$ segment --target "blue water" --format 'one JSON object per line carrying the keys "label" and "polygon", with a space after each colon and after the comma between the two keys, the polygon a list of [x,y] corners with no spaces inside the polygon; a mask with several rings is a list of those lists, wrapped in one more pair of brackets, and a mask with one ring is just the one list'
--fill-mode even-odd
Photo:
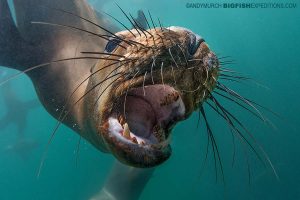
{"label": "blue water", "polygon": [[[202,169],[207,139],[205,129],[202,123],[197,129],[197,114],[176,126],[172,140],[173,155],[167,162],[158,167],[143,193],[141,199],[145,200],[156,199],[239,199],[252,199],[293,200],[300,199],[300,126],[299,107],[300,89],[300,1],[291,1],[298,3],[298,8],[294,9],[188,9],[184,6],[188,1],[163,1],[155,0],[149,1],[130,0],[126,1],[117,1],[126,11],[134,13],[140,8],[151,10],[153,16],[158,16],[165,26],[175,25],[188,28],[202,36],[213,50],[223,56],[232,56],[236,61],[236,65],[228,66],[257,80],[265,86],[251,83],[246,85],[228,84],[243,94],[268,107],[281,115],[280,119],[267,114],[277,128],[268,127],[234,105],[221,101],[243,121],[268,154],[279,176],[279,181],[274,175],[270,166],[264,167],[252,152],[248,154],[251,172],[249,184],[246,155],[243,150],[243,145],[239,145],[237,140],[235,163],[232,167],[233,147],[230,132],[225,122],[208,109],[207,113],[214,131],[223,163],[225,183],[221,179],[219,171],[217,182],[214,166],[213,156],[210,152],[207,164]],[[55,121],[41,106],[28,113],[27,124],[24,134],[28,140],[35,141],[37,145],[27,151],[18,152],[10,150],[10,146],[16,143],[18,136],[17,128],[12,124],[0,130],[0,199],[50,199],[87,199],[100,189],[114,160],[112,156],[99,152],[86,142],[81,143],[78,163],[76,164],[76,150],[79,137],[63,125],[50,146],[41,175],[37,179],[37,173],[46,144],[55,125]],[[37,98],[32,84],[28,78],[24,76],[12,81],[11,87],[23,101]],[[108,12],[118,17],[123,16],[113,3],[107,3],[103,8]],[[4,107],[3,96],[0,96],[0,119],[9,108]],[[0,68],[13,75],[16,71],[5,68]],[[91,3],[97,8],[101,6],[95,0]]]}

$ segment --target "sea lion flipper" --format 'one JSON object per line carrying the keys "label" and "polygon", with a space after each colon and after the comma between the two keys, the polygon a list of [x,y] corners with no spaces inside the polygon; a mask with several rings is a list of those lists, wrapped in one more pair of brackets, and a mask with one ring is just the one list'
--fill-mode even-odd
{"label": "sea lion flipper", "polygon": [[7,0],[0,0],[0,65],[10,67],[16,69],[21,69],[22,66],[20,65],[22,57],[20,54],[21,53],[23,49],[25,49],[29,48],[29,46],[22,38],[15,23],[14,22]]}
{"label": "sea lion flipper", "polygon": [[[33,23],[36,22],[43,22],[61,24],[77,27],[99,34],[104,34],[102,30],[79,17],[83,17],[96,23],[100,23],[92,9],[85,0],[25,0],[13,0],[16,19],[16,26],[13,20],[11,12],[8,5],[7,0],[0,0],[0,65],[6,66],[20,70],[24,70],[30,67],[56,59],[60,58],[71,57],[75,55],[75,51],[79,46],[89,47],[89,50],[94,50],[100,45],[91,40],[82,42],[84,32],[76,31],[71,29],[54,26]],[[75,15],[69,14],[67,12],[73,13]]]}
{"label": "sea lion flipper", "polygon": [[149,28],[147,24],[147,22],[143,11],[142,10],[138,10],[137,14],[137,18],[134,20],[138,23],[139,27],[140,27],[146,30]]}

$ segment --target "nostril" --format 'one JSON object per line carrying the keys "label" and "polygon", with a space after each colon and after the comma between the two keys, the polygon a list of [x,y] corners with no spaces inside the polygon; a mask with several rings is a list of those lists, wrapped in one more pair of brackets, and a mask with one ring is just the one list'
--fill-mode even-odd
{"label": "nostril", "polygon": [[199,47],[201,43],[205,41],[204,39],[199,37],[200,36],[195,36],[194,34],[190,36],[190,42],[188,47],[188,51],[190,55],[194,55]]}

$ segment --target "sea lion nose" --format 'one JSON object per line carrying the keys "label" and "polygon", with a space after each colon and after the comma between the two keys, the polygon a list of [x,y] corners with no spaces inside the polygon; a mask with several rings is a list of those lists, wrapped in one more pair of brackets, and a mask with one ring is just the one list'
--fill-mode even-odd
{"label": "sea lion nose", "polygon": [[188,51],[190,55],[194,55],[196,52],[201,43],[205,41],[205,40],[198,35],[194,34],[190,34],[190,41],[188,47]]}

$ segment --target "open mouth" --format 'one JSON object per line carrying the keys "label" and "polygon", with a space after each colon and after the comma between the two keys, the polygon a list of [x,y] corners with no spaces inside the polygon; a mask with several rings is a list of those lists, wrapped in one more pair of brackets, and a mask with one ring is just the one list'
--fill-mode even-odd
{"label": "open mouth", "polygon": [[185,107],[180,95],[180,93],[170,86],[157,84],[131,89],[119,98],[115,104],[111,114],[108,120],[108,134],[105,138],[111,150],[119,160],[136,167],[149,167],[157,165],[166,160],[171,155],[171,149],[169,143],[171,130],[177,122],[184,119],[185,111]]}

